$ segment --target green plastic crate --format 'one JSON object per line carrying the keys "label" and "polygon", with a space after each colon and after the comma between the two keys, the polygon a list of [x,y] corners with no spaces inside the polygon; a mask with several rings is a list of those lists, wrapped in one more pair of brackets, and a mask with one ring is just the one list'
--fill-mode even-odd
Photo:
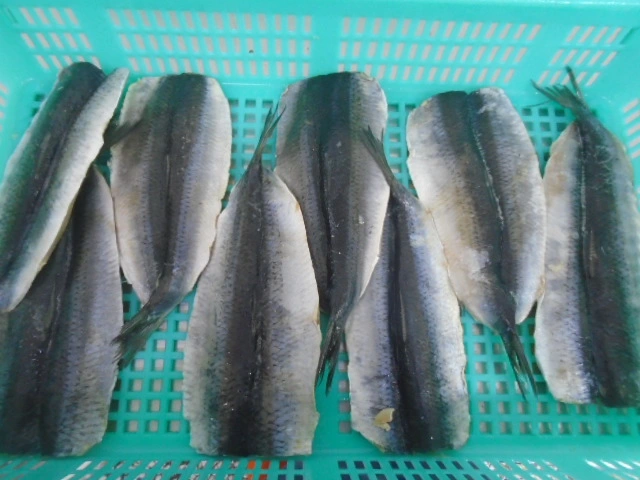
{"label": "green plastic crate", "polygon": [[[491,84],[505,88],[521,112],[544,164],[551,144],[572,117],[534,92],[530,78],[545,84],[567,80],[562,66],[572,64],[593,108],[626,143],[636,166],[636,183],[640,183],[640,4],[627,0],[595,0],[566,4],[550,0],[509,1],[328,0],[316,2],[273,0],[231,2],[148,0],[0,0],[0,162],[5,163],[62,66],[78,60],[90,60],[108,70],[122,65],[131,68],[133,78],[193,70],[218,78],[230,100],[234,126],[232,178],[238,180],[251,156],[265,115],[289,83],[307,76],[343,70],[362,70],[380,79],[389,99],[389,121],[385,136],[388,156],[398,177],[407,185],[405,124],[408,112],[429,96],[450,89],[472,89]],[[82,458],[60,460],[0,456],[0,480],[32,479],[279,480],[326,479],[349,480],[436,480],[640,478],[640,409],[606,409],[595,405],[579,407],[554,402],[534,362],[540,397],[524,400],[518,392],[497,337],[464,316],[465,342],[469,362],[467,376],[471,394],[472,434],[468,445],[460,451],[418,456],[384,456],[350,428],[346,353],[342,353],[334,389],[328,397],[317,391],[321,419],[315,439],[313,456],[293,459],[234,459],[202,457],[190,450],[188,426],[182,417],[182,354],[192,302],[191,294],[171,315],[130,368],[122,372],[116,386],[105,441]],[[520,327],[526,349],[533,361],[532,319]],[[141,306],[129,287],[125,286],[125,310],[128,317]],[[273,161],[273,146],[267,159]]]}

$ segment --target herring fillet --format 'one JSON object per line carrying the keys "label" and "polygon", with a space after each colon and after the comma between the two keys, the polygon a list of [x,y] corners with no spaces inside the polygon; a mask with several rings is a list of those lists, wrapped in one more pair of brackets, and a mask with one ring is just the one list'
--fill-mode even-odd
{"label": "herring fillet", "polygon": [[489,326],[501,336],[522,391],[524,391],[521,375],[526,375],[534,387],[532,372],[515,328],[516,323],[524,320],[542,291],[544,267],[545,207],[542,181],[535,152],[522,122],[506,95],[499,89],[487,88],[472,93],[452,92],[436,95],[410,114],[407,126],[407,141],[410,153],[408,167],[420,200],[433,216],[449,264],[451,281],[458,298],[475,319]]}
{"label": "herring fillet", "polygon": [[527,318],[537,300],[542,295],[544,284],[544,256],[546,236],[546,209],[543,183],[538,158],[523,121],[502,89],[494,88],[484,88],[471,93],[468,98],[473,118],[473,129],[478,147],[489,171],[503,221],[501,275],[515,301],[516,312],[515,323],[521,323]]}
{"label": "herring fillet", "polygon": [[[576,117],[574,124],[575,137],[579,143],[579,153],[582,207],[579,244],[586,299],[587,325],[590,332],[591,350],[598,398],[608,407],[634,407],[640,405],[640,217],[633,181],[633,167],[623,145],[593,114],[586,103],[571,69],[567,68],[575,93],[565,86],[543,88],[536,86],[545,95],[573,112]],[[547,315],[556,315],[560,312],[550,311]]]}
{"label": "herring fillet", "polygon": [[144,304],[142,310],[125,325],[119,339],[124,365],[129,362],[168,313],[192,289],[208,261],[216,230],[216,222],[228,181],[231,151],[231,124],[229,104],[216,80],[194,73],[141,80],[132,86],[126,97],[121,118],[121,124],[137,124],[136,128],[113,147],[112,186],[122,267],[125,275]]}
{"label": "herring fillet", "polygon": [[[348,371],[352,427],[380,449],[389,452],[401,452],[409,450],[405,439],[404,424],[399,417],[405,413],[400,409],[400,395],[398,381],[398,367],[395,360],[395,349],[391,342],[390,323],[393,319],[390,314],[391,304],[390,294],[398,288],[394,283],[395,275],[392,249],[394,245],[394,231],[391,216],[387,215],[383,232],[380,256],[368,286],[349,317],[345,329],[346,346],[349,353]],[[379,424],[375,419],[385,409],[391,409],[391,421]]]}
{"label": "herring fillet", "polygon": [[105,432],[111,396],[116,380],[117,368],[113,361],[117,349],[111,342],[123,325],[122,294],[112,198],[107,183],[94,166],[89,171],[71,218],[71,264],[59,313],[52,326],[47,354],[47,364],[42,378],[41,394],[44,400],[42,410],[42,453],[57,456],[81,455],[101,440]]}
{"label": "herring fillet", "polygon": [[581,142],[576,124],[571,124],[552,145],[551,154],[545,170],[544,183],[547,207],[546,290],[537,308],[535,334],[536,356],[551,393],[557,400],[568,403],[591,403],[597,399],[597,390],[592,352],[591,332],[588,325],[586,290],[582,258],[581,239],[583,200],[581,150]]}
{"label": "herring fillet", "polygon": [[45,266],[38,274],[25,298],[9,313],[0,314],[0,452],[15,454],[23,454],[41,452],[40,428],[41,408],[40,382],[46,365],[45,351],[48,343],[50,328],[60,304],[68,270],[70,255],[70,244],[68,235],[64,235]]}
{"label": "herring fillet", "polygon": [[276,172],[288,186],[300,204],[304,219],[320,297],[321,308],[331,314],[330,326],[324,341],[318,372],[318,380],[327,369],[327,389],[331,384],[345,323],[349,313],[366,288],[378,258],[389,188],[362,141],[360,132],[370,126],[375,132],[385,128],[387,117],[387,104],[385,94],[376,80],[362,73],[338,73],[314,77],[290,85],[281,98],[283,114],[278,127]]}
{"label": "herring fillet", "polygon": [[583,237],[583,251],[587,281],[587,297],[594,339],[594,359],[599,395],[605,405],[612,407],[640,406],[640,216],[637,205],[637,197],[633,183],[633,169],[624,147],[587,109],[591,117],[579,121],[584,152],[585,210]]}
{"label": "herring fillet", "polygon": [[349,318],[346,329],[346,339],[349,356],[348,372],[350,385],[352,425],[382,450],[396,453],[421,452],[462,447],[468,439],[470,426],[469,399],[465,376],[466,360],[458,302],[450,283],[445,256],[432,219],[419,202],[393,176],[386,162],[382,145],[369,130],[369,141],[391,186],[391,193],[379,259],[368,287]]}
{"label": "herring fillet", "polygon": [[211,455],[263,455],[284,456],[309,454],[318,417],[314,394],[314,375],[320,348],[318,293],[307,243],[304,224],[298,203],[282,181],[262,164],[262,149],[274,126],[274,119],[270,113],[254,157],[241,180],[233,189],[228,205],[219,218],[218,231],[211,258],[199,282],[185,348],[184,379],[184,412],[191,429],[191,444],[198,452]]}
{"label": "herring fillet", "polygon": [[[107,183],[95,167],[91,167],[80,191],[68,225],[48,263],[38,276],[32,288],[16,309],[0,318],[11,327],[4,340],[11,346],[10,339],[18,346],[0,358],[0,430],[10,442],[1,442],[2,450],[17,453],[40,453],[53,456],[80,455],[102,439],[105,432],[110,401],[118,370],[112,361],[117,349],[111,342],[123,324],[122,296],[112,200]],[[7,360],[13,363],[12,370],[6,371]],[[22,365],[15,364],[22,359]]]}
{"label": "herring fillet", "polygon": [[[143,304],[147,303],[158,282],[163,262],[166,229],[164,211],[168,193],[165,188],[167,181],[167,168],[164,157],[166,136],[172,122],[170,98],[172,92],[150,104],[149,103],[162,77],[140,79],[128,89],[123,106],[120,123],[138,123],[137,132],[139,138],[125,138],[112,148],[114,158],[111,163],[112,186],[118,230],[118,240],[121,257],[121,265],[124,275]],[[149,112],[149,121],[141,122],[145,107]],[[138,156],[127,160],[123,159],[129,150]],[[161,222],[161,228],[154,229],[154,222]],[[153,135],[164,140],[154,140]]]}
{"label": "herring fillet", "polygon": [[103,145],[103,133],[112,117],[128,76],[128,69],[117,69],[107,77],[96,67],[87,63],[78,63],[63,69],[56,85],[10,159],[0,189],[0,311],[12,310],[25,295],[38,272],[46,262],[67,221],[73,203],[88,169]]}

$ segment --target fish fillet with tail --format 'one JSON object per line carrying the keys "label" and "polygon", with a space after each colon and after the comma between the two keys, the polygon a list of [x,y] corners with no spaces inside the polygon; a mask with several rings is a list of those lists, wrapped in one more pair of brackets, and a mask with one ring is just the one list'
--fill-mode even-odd
{"label": "fish fillet with tail", "polygon": [[346,321],[351,310],[366,288],[378,258],[389,189],[383,176],[362,140],[361,132],[369,126],[375,131],[381,131],[385,127],[387,118],[387,104],[385,95],[377,81],[363,73],[340,73],[314,77],[291,85],[282,96],[281,104],[285,109],[278,128],[276,171],[291,190],[300,204],[309,236],[308,240],[319,290],[321,308],[331,314],[328,331],[325,337],[318,372],[318,381],[327,370],[327,390],[331,385]]}
{"label": "fish fillet with tail", "polygon": [[544,288],[545,206],[543,186],[536,155],[525,127],[517,112],[503,91],[495,88],[484,88],[469,94],[462,92],[448,92],[434,96],[410,114],[407,127],[407,140],[410,153],[408,167],[420,200],[433,217],[448,260],[452,285],[460,301],[476,320],[490,327],[501,336],[521,390],[525,392],[524,374],[535,389],[532,372],[515,327],[526,318]]}
{"label": "fish fillet with tail", "polygon": [[192,289],[208,261],[216,232],[216,222],[228,182],[231,150],[231,124],[229,104],[216,80],[195,73],[154,78],[145,78],[132,85],[125,99],[120,124],[136,126],[113,148],[112,184],[122,268],[126,277],[144,305],[138,314],[125,325],[118,339],[123,366],[128,364],[167,315]]}
{"label": "fish fillet with tail", "polygon": [[107,77],[100,69],[89,63],[76,63],[62,70],[52,91],[48,96],[8,162],[0,191],[0,310],[5,312],[14,308],[28,291],[37,274],[49,258],[66,224],[75,199],[90,166],[103,146],[103,134],[117,106],[128,75],[127,69],[118,69]]}
{"label": "fish fillet with tail", "polygon": [[465,376],[466,360],[458,301],[450,283],[446,259],[432,219],[415,197],[395,179],[386,162],[382,145],[369,130],[367,138],[391,186],[391,192],[379,259],[368,287],[349,318],[346,328],[346,339],[349,356],[348,370],[351,398],[352,426],[383,451],[398,453],[423,452],[461,447],[468,440],[470,423],[469,398]]}
{"label": "fish fillet with tail", "polygon": [[262,153],[267,140],[275,128],[277,118],[270,112],[254,156],[244,175],[232,191],[227,207],[219,217],[218,232],[210,261],[203,274],[198,287],[185,350],[185,416],[190,422],[192,446],[201,453],[212,455],[256,455],[285,456],[310,454],[318,416],[315,405],[314,374],[320,350],[319,301],[303,218],[297,201],[282,181],[262,164]]}
{"label": "fish fillet with tail", "polygon": [[631,161],[619,139],[604,126],[589,109],[569,68],[575,93],[565,86],[544,88],[536,86],[543,94],[574,112],[576,119],[553,145],[544,180],[548,209],[548,231],[546,269],[548,287],[538,309],[536,319],[536,354],[552,394],[561,401],[573,403],[587,403],[599,400],[609,407],[632,407],[640,405],[640,222]]}
{"label": "fish fillet with tail", "polygon": [[106,429],[111,394],[115,384],[117,369],[112,361],[117,349],[110,341],[118,334],[123,322],[121,284],[112,200],[108,185],[99,172],[92,166],[81,189],[69,223],[49,261],[37,277],[32,287],[21,303],[11,312],[0,317],[0,342],[4,343],[0,355],[0,450],[12,453],[38,453],[55,456],[81,455],[102,439]]}

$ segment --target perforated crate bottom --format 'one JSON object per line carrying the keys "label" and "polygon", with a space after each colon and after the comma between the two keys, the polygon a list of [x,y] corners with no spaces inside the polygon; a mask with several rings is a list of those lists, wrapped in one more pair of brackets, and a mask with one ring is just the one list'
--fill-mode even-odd
{"label": "perforated crate bottom", "polygon": [[[0,480],[36,478],[93,479],[289,480],[316,479],[362,480],[398,480],[575,479],[608,477],[640,480],[640,459],[636,451],[640,435],[640,409],[608,409],[594,405],[579,407],[557,403],[550,395],[535,360],[533,365],[539,396],[525,400],[518,391],[498,338],[466,315],[463,320],[465,345],[468,358],[467,379],[471,395],[472,435],[468,445],[460,451],[417,457],[382,456],[356,432],[351,431],[346,352],[341,354],[335,385],[329,397],[318,391],[318,408],[321,414],[312,457],[286,460],[214,459],[198,456],[189,447],[188,425],[182,417],[182,358],[193,295],[189,295],[176,309],[129,368],[121,372],[112,401],[105,440],[82,459],[53,460],[0,458]],[[282,90],[271,86],[224,85],[224,89],[230,101],[233,121],[232,185],[240,178],[253,153],[266,111],[276,103]],[[400,181],[410,186],[406,165],[405,121],[409,111],[440,88],[432,87],[418,91],[386,91],[389,102],[389,121],[385,134],[388,159]],[[571,120],[569,113],[550,104],[530,106],[540,100],[528,91],[519,96],[509,92],[523,117],[543,163],[547,161],[550,145]],[[14,97],[13,117],[3,117],[3,128],[16,134],[4,137],[13,148],[50,86],[29,82]],[[627,132],[626,143],[637,147],[640,128],[640,103],[635,99],[619,109],[619,118],[607,119],[616,132]],[[533,360],[533,320],[529,320],[519,327],[528,356]],[[126,284],[124,307],[128,319],[138,310],[141,304]],[[273,141],[264,158],[273,163]],[[8,87],[1,87],[0,94],[8,95]]]}
{"label": "perforated crate bottom", "polygon": [[581,465],[572,464],[571,468],[565,468],[560,458],[546,457],[522,460],[504,459],[510,457],[420,459],[366,458],[342,460],[338,459],[330,463],[323,461],[321,470],[315,460],[230,460],[197,458],[188,454],[180,457],[163,455],[152,456],[148,455],[125,460],[104,460],[96,459],[70,460],[40,460],[36,459],[0,461],[0,478],[4,480],[18,480],[34,478],[70,480],[289,480],[329,479],[350,480],[503,480],[572,480],[601,478],[640,480],[640,463],[636,460],[583,460]]}

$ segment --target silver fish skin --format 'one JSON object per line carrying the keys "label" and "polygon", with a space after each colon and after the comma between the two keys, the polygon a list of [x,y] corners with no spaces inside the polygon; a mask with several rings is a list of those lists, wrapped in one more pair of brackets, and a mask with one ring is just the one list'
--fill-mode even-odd
{"label": "silver fish skin", "polygon": [[[581,199],[580,225],[566,225],[577,229],[578,234],[568,229],[562,232],[570,238],[559,237],[557,231],[552,238],[562,242],[569,242],[580,258],[574,262],[573,270],[566,268],[565,282],[576,281],[575,269],[581,267],[582,281],[574,284],[574,288],[584,288],[582,294],[586,299],[586,328],[581,332],[587,340],[576,338],[571,323],[578,321],[571,316],[564,320],[568,326],[555,331],[556,335],[564,337],[567,342],[572,341],[581,343],[581,347],[591,351],[581,353],[592,359],[598,399],[608,407],[634,407],[640,405],[640,217],[633,181],[633,167],[623,145],[593,114],[586,103],[571,69],[567,69],[576,93],[563,86],[546,88],[536,87],[551,99],[572,110],[576,119],[566,136],[576,143],[578,171],[571,172],[577,185],[568,195],[574,201],[578,188]],[[555,307],[545,299],[543,321],[561,322],[564,311]],[[575,369],[569,375],[583,376],[582,370]],[[547,368],[546,375],[553,382],[554,373]],[[551,275],[562,276],[561,270]],[[581,309],[574,316],[585,314]],[[555,174],[553,169],[545,175]]]}
{"label": "silver fish skin", "polygon": [[112,172],[112,186],[122,267],[126,277],[144,304],[140,312],[126,324],[119,338],[122,365],[128,364],[167,315],[193,287],[208,261],[216,232],[216,222],[228,182],[231,151],[231,124],[229,104],[216,80],[194,73],[154,78],[146,78],[134,83],[126,96],[121,117],[121,125],[135,125],[134,129],[113,147]]}
{"label": "silver fish skin", "polygon": [[370,126],[375,132],[385,128],[387,117],[387,102],[383,91],[377,81],[365,74],[347,72],[314,77],[290,85],[281,98],[283,115],[278,128],[276,172],[288,186],[300,204],[309,236],[308,240],[319,290],[321,308],[331,314],[330,324],[324,342],[318,372],[318,380],[327,371],[327,390],[330,386],[336,365],[345,323],[351,310],[366,288],[378,258],[389,188],[361,138],[361,131]]}
{"label": "silver fish skin", "polygon": [[486,88],[472,93],[450,92],[434,96],[410,114],[407,126],[407,140],[410,152],[408,167],[420,200],[433,217],[447,257],[452,285],[460,301],[476,320],[490,327],[500,335],[523,393],[525,389],[521,376],[525,374],[534,389],[533,375],[515,328],[528,314],[543,288],[545,232],[545,207],[543,186],[536,155],[523,123],[502,89]]}
{"label": "silver fish skin", "polygon": [[128,69],[118,69],[106,78],[101,70],[89,63],[76,63],[62,70],[54,87],[8,162],[0,189],[0,295],[0,311],[11,311],[26,294],[34,279],[49,257],[66,224],[75,199],[90,166],[103,146],[103,134],[113,115],[128,77]]}
{"label": "silver fish skin", "polygon": [[594,402],[597,398],[597,391],[593,358],[591,331],[588,324],[585,277],[583,273],[581,239],[583,203],[581,143],[577,126],[572,123],[551,147],[551,154],[545,170],[544,183],[547,207],[546,290],[537,308],[535,335],[536,357],[551,392],[556,399],[563,402],[580,404]]}
{"label": "silver fish skin", "polygon": [[465,376],[466,360],[458,301],[450,283],[446,259],[432,219],[419,202],[393,176],[386,162],[382,145],[369,130],[369,139],[391,186],[391,194],[381,246],[381,254],[368,287],[349,318],[346,329],[346,339],[349,356],[348,372],[350,387],[352,426],[383,451],[396,453],[423,452],[461,447],[468,440],[470,423],[469,398]]}
{"label": "silver fish skin", "polygon": [[253,159],[239,183],[234,187],[227,206],[219,218],[217,236],[210,261],[199,283],[185,349],[184,378],[184,414],[191,424],[191,447],[206,455],[256,455],[285,456],[310,454],[318,416],[315,405],[314,375],[320,351],[319,300],[302,216],[298,203],[282,181],[262,164],[262,150],[277,121],[271,112],[265,124],[265,130]]}
{"label": "silver fish skin", "polygon": [[[117,349],[111,342],[123,325],[122,296],[112,200],[108,185],[100,173],[92,166],[81,189],[69,223],[47,266],[41,271],[28,294],[15,310],[3,316],[0,321],[10,328],[4,339],[6,343],[15,342],[18,358],[12,357],[9,352],[0,359],[0,405],[1,431],[18,431],[17,439],[30,441],[2,445],[3,450],[13,449],[13,453],[36,453],[60,457],[81,455],[101,440],[105,432],[110,401],[116,378],[117,368],[113,361]],[[21,358],[24,362],[19,372],[15,361]],[[8,362],[14,364],[11,370],[4,369]]]}

